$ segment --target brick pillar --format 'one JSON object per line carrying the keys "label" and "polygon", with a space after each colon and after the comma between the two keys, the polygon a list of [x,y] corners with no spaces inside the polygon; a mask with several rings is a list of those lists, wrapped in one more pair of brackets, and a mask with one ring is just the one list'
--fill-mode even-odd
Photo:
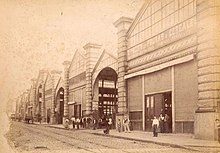
{"label": "brick pillar", "polygon": [[41,108],[41,112],[42,122],[45,122],[46,121],[45,112],[45,83],[43,83],[42,86],[42,97]]}
{"label": "brick pillar", "polygon": [[217,130],[215,128],[215,121],[218,117],[219,120],[220,92],[219,94],[220,86],[220,44],[219,46],[220,38],[220,17],[219,13],[220,5],[220,0],[197,0],[197,9],[198,41],[198,89],[199,93],[198,100],[198,107],[196,111],[195,122],[195,136],[196,138],[213,140],[216,139],[217,134]]}
{"label": "brick pillar", "polygon": [[31,97],[31,101],[32,109],[33,117],[35,117],[36,112],[37,114],[36,109],[36,83],[37,79],[33,79],[35,78],[31,79],[32,84]]}
{"label": "brick pillar", "polygon": [[101,45],[96,44],[92,43],[88,43],[83,47],[86,51],[86,113],[87,115],[91,115],[92,111],[92,72],[95,65],[98,60],[99,57],[101,53],[100,51]]}
{"label": "brick pillar", "polygon": [[40,79],[42,87],[41,88],[42,97],[41,98],[41,112],[40,112],[42,120],[40,121],[45,122],[46,121],[46,117],[45,102],[45,81],[47,74],[47,70],[46,69],[42,69],[41,71],[40,69],[40,74],[41,78]]}
{"label": "brick pillar", "polygon": [[59,78],[60,78],[61,71],[53,70],[52,72],[51,70],[52,84],[52,97],[51,112],[51,118],[50,122],[51,124],[55,124],[56,122],[55,109],[56,105],[55,107],[56,93],[56,88],[55,90],[56,86],[56,82],[57,83]]}
{"label": "brick pillar", "polygon": [[28,96],[28,92],[26,91],[24,92],[23,93],[23,106],[25,115],[27,112],[28,114],[28,108],[25,106],[28,105],[28,98],[27,100]]}
{"label": "brick pillar", "polygon": [[70,61],[65,61],[63,62],[64,68],[64,119],[69,117],[69,109],[68,105],[69,99],[69,67],[71,63]]}
{"label": "brick pillar", "polygon": [[118,36],[118,113],[116,119],[120,118],[122,122],[122,120],[124,115],[128,113],[127,102],[126,92],[127,88],[126,86],[126,82],[124,78],[126,72],[127,58],[127,45],[126,34],[133,20],[129,18],[125,17],[120,17],[114,24],[115,26],[118,30],[117,34]]}
{"label": "brick pillar", "polygon": [[16,119],[19,115],[19,95],[16,99],[16,108],[15,113]]}

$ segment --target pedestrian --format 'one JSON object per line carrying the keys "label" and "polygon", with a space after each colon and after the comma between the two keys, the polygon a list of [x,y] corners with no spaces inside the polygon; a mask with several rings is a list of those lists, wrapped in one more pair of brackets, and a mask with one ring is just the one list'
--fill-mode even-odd
{"label": "pedestrian", "polygon": [[120,119],[118,119],[117,124],[117,128],[118,132],[121,132],[121,123]]}
{"label": "pedestrian", "polygon": [[161,113],[159,117],[159,122],[160,132],[163,133],[164,133],[164,117],[162,113]]}
{"label": "pedestrian", "polygon": [[90,117],[88,117],[86,121],[87,125],[87,128],[91,128],[91,123],[92,121]]}
{"label": "pedestrian", "polygon": [[50,116],[47,116],[47,124],[51,123],[50,122]]}
{"label": "pedestrian", "polygon": [[98,127],[99,129],[102,128],[102,120],[103,119],[99,118],[98,123]]}
{"label": "pedestrian", "polygon": [[105,120],[105,127],[106,129],[104,131],[105,134],[109,134],[109,119],[107,117]]}
{"label": "pedestrian", "polygon": [[83,127],[83,121],[81,117],[80,118],[80,128]]}
{"label": "pedestrian", "polygon": [[217,119],[215,119],[215,128],[217,131],[217,139],[220,144],[220,121],[217,117]]}
{"label": "pedestrian", "polygon": [[165,133],[169,133],[170,131],[170,126],[169,128],[170,124],[170,117],[166,114],[165,113],[164,122],[164,131]]}
{"label": "pedestrian", "polygon": [[65,129],[69,129],[69,119],[67,117],[64,122],[64,125]]}
{"label": "pedestrian", "polygon": [[93,120],[93,130],[97,130],[96,129],[97,122],[95,118]]}
{"label": "pedestrian", "polygon": [[80,123],[80,121],[79,116],[76,120],[77,129],[79,129]]}
{"label": "pedestrian", "polygon": [[109,127],[109,129],[112,129],[112,126],[113,122],[111,116],[108,121]]}
{"label": "pedestrian", "polygon": [[123,119],[124,131],[126,132],[130,132],[130,126],[129,128],[130,122],[129,118],[125,116],[124,121]]}
{"label": "pedestrian", "polygon": [[159,136],[158,135],[159,123],[159,121],[156,117],[155,115],[152,123],[153,135],[155,137]]}
{"label": "pedestrian", "polygon": [[86,117],[84,117],[83,120],[83,128],[86,128]]}
{"label": "pedestrian", "polygon": [[72,125],[73,129],[75,129],[75,123],[76,121],[74,116],[71,117]]}

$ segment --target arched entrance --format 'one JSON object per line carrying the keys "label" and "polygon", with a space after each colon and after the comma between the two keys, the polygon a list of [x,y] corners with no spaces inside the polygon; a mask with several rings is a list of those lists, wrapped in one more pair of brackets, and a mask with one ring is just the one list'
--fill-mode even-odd
{"label": "arched entrance", "polygon": [[55,113],[56,119],[58,124],[62,124],[63,123],[64,109],[64,88],[60,87],[62,88],[59,88],[58,92],[57,92],[55,108]]}
{"label": "arched entrance", "polygon": [[118,111],[118,99],[117,80],[117,74],[114,69],[107,67],[108,68],[104,68],[99,74],[97,78],[98,84],[98,107],[97,112],[98,118],[104,120],[108,117],[111,117],[115,122],[116,114]]}

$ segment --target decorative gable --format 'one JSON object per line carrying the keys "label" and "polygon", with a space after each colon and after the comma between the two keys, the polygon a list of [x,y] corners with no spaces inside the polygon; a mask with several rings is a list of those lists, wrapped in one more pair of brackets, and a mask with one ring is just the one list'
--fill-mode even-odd
{"label": "decorative gable", "polygon": [[45,95],[50,95],[52,92],[52,85],[53,81],[52,83],[52,78],[50,74],[48,74],[47,77],[45,84]]}
{"label": "decorative gable", "polygon": [[[132,67],[139,66],[135,63],[139,62],[139,65],[143,64],[147,61],[153,61],[157,58],[160,59],[164,56],[166,56],[177,52],[172,49],[167,49],[164,51],[160,51],[160,53],[145,57],[141,60],[137,58],[149,53],[154,52],[154,51],[170,44],[179,40],[181,40],[185,37],[190,35],[196,32],[195,30],[196,24],[196,0],[148,0],[143,6],[141,10],[138,14],[134,20],[128,32],[128,45],[127,58],[129,62],[134,59],[138,60],[131,63],[128,63],[128,67]],[[194,37],[192,41],[193,42],[194,44]],[[188,46],[193,44],[187,44]],[[191,42],[191,41],[187,42],[187,43]]]}
{"label": "decorative gable", "polygon": [[80,51],[76,51],[72,60],[69,71],[69,78],[71,78],[78,75],[79,74],[80,74],[86,70],[86,68],[85,57],[81,54],[78,52]]}
{"label": "decorative gable", "polygon": [[93,71],[92,80],[94,82],[100,71],[107,67],[109,67],[113,69],[117,72],[118,72],[118,65],[117,58],[105,51],[104,50],[98,61]]}

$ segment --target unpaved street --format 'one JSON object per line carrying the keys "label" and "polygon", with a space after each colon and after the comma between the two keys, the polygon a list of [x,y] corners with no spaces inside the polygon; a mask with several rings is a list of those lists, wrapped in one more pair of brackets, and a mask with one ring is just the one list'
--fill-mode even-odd
{"label": "unpaved street", "polygon": [[146,143],[115,138],[105,137],[107,136],[100,136],[87,133],[83,130],[76,131],[70,130],[65,130],[46,127],[43,125],[28,124],[17,122],[13,122],[11,125],[10,130],[7,135],[6,135],[10,143],[13,147],[18,153],[23,152],[28,152],[39,153],[37,152],[45,153],[49,152],[52,153],[85,152],[92,152],[97,153],[106,152],[104,153],[121,152],[129,153],[138,152],[165,152],[169,153],[174,152],[182,153],[195,152],[195,151],[178,148],[174,148],[166,146],[163,146],[151,143]]}

